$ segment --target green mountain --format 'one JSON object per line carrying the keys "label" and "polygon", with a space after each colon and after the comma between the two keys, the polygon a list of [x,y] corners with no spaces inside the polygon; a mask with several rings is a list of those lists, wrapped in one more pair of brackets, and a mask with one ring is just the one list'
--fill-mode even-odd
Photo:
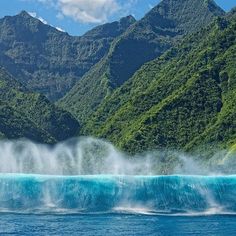
{"label": "green mountain", "polygon": [[169,50],[165,54],[141,67],[132,78],[119,88],[100,105],[96,113],[86,123],[83,132],[107,139],[115,143],[118,147],[135,153],[156,148],[171,148],[189,151],[199,147],[204,148],[208,151],[214,148],[230,148],[235,149],[236,139],[236,62],[235,58],[236,52],[236,15],[234,10],[228,17],[218,18],[208,27],[203,29],[197,33],[187,36],[181,44]]}
{"label": "green mountain", "polygon": [[48,101],[45,96],[37,93],[30,92],[2,68],[0,68],[0,138],[7,138],[12,139],[23,138],[27,138],[35,141],[49,143],[53,143],[67,139],[78,134],[80,126],[76,120],[69,113],[64,111]]}
{"label": "green mountain", "polygon": [[109,96],[114,89],[120,86],[126,81],[145,63],[156,58],[178,42],[186,34],[194,32],[207,25],[217,16],[221,16],[225,13],[211,0],[164,0],[151,10],[145,17],[128,28],[126,32],[116,39],[112,44],[109,53],[87,73],[58,104],[71,112],[75,116],[83,123],[87,121],[93,112],[94,112],[105,97]]}
{"label": "green mountain", "polygon": [[37,19],[32,17],[26,12],[22,11],[18,16],[7,16],[0,20],[0,66],[4,67],[21,83],[31,91],[39,92],[45,95],[51,100],[56,100],[65,95],[82,76],[108,52],[112,41],[126,30],[129,26],[135,22],[134,18],[130,16],[124,18],[117,22],[107,24],[97,27],[81,37],[73,37],[50,26],[44,24]]}

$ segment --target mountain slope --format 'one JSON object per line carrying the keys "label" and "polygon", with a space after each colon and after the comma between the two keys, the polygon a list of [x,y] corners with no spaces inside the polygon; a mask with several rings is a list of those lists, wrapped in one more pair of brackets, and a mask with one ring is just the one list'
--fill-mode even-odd
{"label": "mountain slope", "polygon": [[154,8],[142,19],[133,25],[122,35],[113,42],[108,55],[95,65],[73,88],[59,103],[63,107],[67,109],[83,123],[87,120],[97,107],[103,100],[107,96],[116,88],[120,86],[132,76],[136,70],[140,68],[145,62],[152,60],[163,53],[173,45],[186,34],[196,31],[200,28],[209,24],[214,17],[223,15],[224,13],[213,1],[197,0],[164,0]]}
{"label": "mountain slope", "polygon": [[2,68],[0,68],[0,137],[12,139],[21,138],[28,138],[39,142],[54,143],[75,136],[79,131],[79,123],[68,113],[58,108],[52,104],[42,95],[30,92]]}
{"label": "mountain slope", "polygon": [[159,147],[167,147],[179,149],[192,150],[197,147],[204,146],[218,148],[229,148],[235,144],[236,136],[236,63],[235,59],[236,51],[236,18],[234,14],[227,18],[219,18],[211,25],[197,33],[187,37],[177,48],[173,48],[157,59],[144,65],[136,74],[102,103],[93,117],[88,121],[84,130],[84,134],[91,134],[108,139],[121,148],[133,152],[139,152]]}
{"label": "mountain slope", "polygon": [[37,19],[30,16],[27,12],[23,11],[19,15],[10,17],[8,16],[0,20],[0,65],[4,67],[24,85],[30,90],[42,93],[52,100],[56,100],[61,97],[72,88],[75,83],[96,63],[108,52],[110,45],[114,38],[123,33],[129,26],[135,22],[134,18],[130,16],[122,19],[118,22],[115,22],[97,27],[81,37],[71,37],[67,33],[61,32],[50,26],[44,24]]}

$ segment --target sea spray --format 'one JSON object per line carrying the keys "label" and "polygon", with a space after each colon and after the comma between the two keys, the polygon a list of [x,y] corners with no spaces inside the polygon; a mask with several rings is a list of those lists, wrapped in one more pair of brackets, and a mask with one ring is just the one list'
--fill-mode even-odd
{"label": "sea spray", "polygon": [[10,141],[0,141],[0,211],[5,212],[30,213],[58,213],[62,214],[81,213],[112,213],[117,212],[155,214],[236,214],[236,175],[225,176],[221,173],[226,173],[229,165],[231,173],[235,173],[235,158],[234,153],[220,157],[216,155],[207,160],[211,168],[207,167],[206,162],[201,162],[186,154],[170,150],[159,150],[135,156],[129,156],[119,151],[111,144],[102,140],[91,138],[78,138],[52,146],[37,144],[26,140]]}
{"label": "sea spray", "polygon": [[214,156],[207,161],[201,161],[195,157],[187,154],[171,150],[158,150],[134,156],[130,156],[117,150],[112,144],[99,139],[89,138],[80,138],[57,144],[54,146],[49,146],[41,144],[37,144],[27,140],[9,141],[0,141],[0,173],[44,174],[51,175],[97,175],[101,174],[120,175],[152,175],[175,174],[215,175],[222,174],[234,174],[236,169],[235,154],[227,155],[223,152],[218,152],[219,154]]}
{"label": "sea spray", "polygon": [[153,175],[157,173],[162,161],[168,156],[166,152],[156,152],[155,155],[149,154],[142,156],[131,157],[119,151],[111,144],[102,140],[91,138],[78,138],[52,146],[37,144],[27,140],[9,141],[4,141],[0,142],[0,173],[12,173],[35,174],[62,175],[89,175],[102,174],[125,175]]}

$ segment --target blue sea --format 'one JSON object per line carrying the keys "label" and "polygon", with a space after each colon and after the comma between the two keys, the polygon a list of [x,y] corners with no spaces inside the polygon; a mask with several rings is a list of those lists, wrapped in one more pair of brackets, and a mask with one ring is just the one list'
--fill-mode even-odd
{"label": "blue sea", "polygon": [[96,214],[74,215],[58,215],[10,214],[2,214],[0,218],[0,235],[43,235],[60,235],[101,236],[109,235],[114,236],[140,236],[151,235],[149,236],[167,235],[171,236],[176,235],[190,235],[215,236],[219,235],[226,236],[236,235],[236,217],[228,215],[197,216],[193,217],[189,216],[163,216],[153,215],[133,214],[129,215],[123,214]]}
{"label": "blue sea", "polygon": [[0,235],[94,235],[98,236],[109,235],[129,236],[136,235],[225,235],[236,235],[236,176],[127,176],[100,175],[88,176],[64,176],[17,174],[0,174]]}

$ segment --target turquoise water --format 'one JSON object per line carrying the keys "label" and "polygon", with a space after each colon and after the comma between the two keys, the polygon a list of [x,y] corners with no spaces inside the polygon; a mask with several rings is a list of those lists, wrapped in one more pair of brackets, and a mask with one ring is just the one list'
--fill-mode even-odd
{"label": "turquoise water", "polygon": [[106,235],[122,236],[145,235],[236,235],[236,176],[218,176],[213,177],[203,176],[113,176],[109,175],[81,176],[61,176],[43,175],[1,174],[0,179],[0,235],[84,235],[89,236],[95,235],[99,236]]}
{"label": "turquoise water", "polygon": [[[114,236],[177,235],[222,235],[227,236],[236,235],[236,176],[203,176],[209,174],[235,173],[235,156],[216,155],[208,165],[198,163],[192,158],[181,153],[169,151],[157,151],[132,158],[116,150],[113,145],[100,140],[90,138],[74,139],[51,147],[23,140],[15,141],[0,141],[0,235],[30,235],[71,235],[102,236],[110,235]],[[185,175],[160,176],[166,164],[162,162],[166,156],[176,157],[176,165],[171,174],[181,173]],[[189,174],[197,174],[190,177]]]}
{"label": "turquoise water", "polygon": [[0,176],[0,212],[31,213],[58,213],[62,214],[81,213],[130,213],[153,214],[183,214],[188,215],[211,214],[234,214],[236,211],[236,176],[223,176],[215,177],[193,176],[104,176],[58,176],[5,174]]}

